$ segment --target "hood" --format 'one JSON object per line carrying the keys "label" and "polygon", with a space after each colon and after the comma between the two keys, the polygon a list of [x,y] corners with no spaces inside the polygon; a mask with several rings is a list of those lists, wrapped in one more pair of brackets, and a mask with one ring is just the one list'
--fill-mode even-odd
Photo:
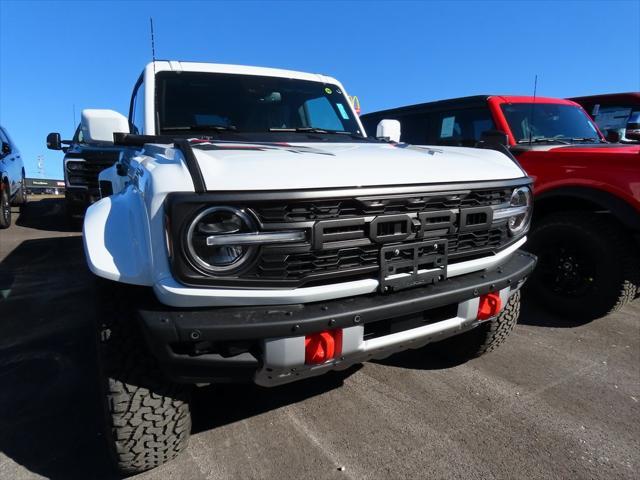
{"label": "hood", "polygon": [[272,190],[382,186],[500,180],[524,177],[524,173],[512,160],[502,153],[491,150],[456,147],[421,147],[402,144],[360,143],[298,143],[294,144],[272,143],[199,142],[191,144],[209,191]]}
{"label": "hood", "polygon": [[572,146],[555,147],[566,152],[585,153],[592,153],[600,155],[640,155],[640,145],[614,144],[599,144],[595,145],[584,144]]}

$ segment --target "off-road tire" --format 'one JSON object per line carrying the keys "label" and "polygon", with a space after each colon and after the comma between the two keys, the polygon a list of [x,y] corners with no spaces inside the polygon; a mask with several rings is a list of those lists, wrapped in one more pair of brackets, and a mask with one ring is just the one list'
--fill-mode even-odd
{"label": "off-road tire", "polygon": [[[605,215],[583,212],[559,212],[543,217],[532,230],[525,248],[539,257],[538,265],[527,285],[528,289],[539,305],[558,314],[583,321],[589,321],[620,309],[635,298],[640,290],[640,255],[637,247],[630,236],[617,222]],[[548,281],[549,277],[548,273],[553,264],[546,252],[558,250],[558,245],[573,245],[581,251],[580,255],[589,262],[588,266],[593,272],[592,284],[584,293],[572,295],[554,289],[554,284]]]}
{"label": "off-road tire", "polygon": [[520,314],[520,291],[516,291],[510,297],[502,312],[496,317],[483,323],[471,330],[459,335],[454,336],[433,344],[429,347],[438,354],[451,360],[462,362],[482,355],[496,349],[505,341],[516,325]]}
{"label": "off-road tire", "polygon": [[[117,470],[122,474],[133,474],[154,468],[176,457],[187,445],[191,427],[188,387],[173,383],[162,374],[154,357],[148,352],[136,318],[125,305],[127,292],[108,282],[100,281],[97,294],[104,309],[99,328],[99,350],[107,427],[107,440]],[[109,304],[118,308],[108,308]]]}
{"label": "off-road tire", "polygon": [[0,229],[5,229],[11,227],[11,206],[9,196],[9,187],[5,184],[3,189],[0,192]]}

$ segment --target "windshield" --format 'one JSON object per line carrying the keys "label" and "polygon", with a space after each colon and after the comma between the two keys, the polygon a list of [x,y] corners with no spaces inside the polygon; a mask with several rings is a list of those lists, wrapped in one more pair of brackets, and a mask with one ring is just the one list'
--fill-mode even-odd
{"label": "windshield", "polygon": [[158,88],[158,117],[160,134],[177,134],[191,132],[219,135],[255,134],[260,133],[268,139],[279,134],[303,134],[361,137],[362,132],[350,108],[347,98],[337,85],[287,78],[231,74],[188,72],[162,72],[157,74]]}
{"label": "windshield", "polygon": [[501,107],[517,143],[527,143],[530,139],[535,142],[544,141],[563,143],[600,142],[601,138],[594,124],[584,112],[578,107],[573,105],[540,103],[519,103],[515,104],[503,104]]}

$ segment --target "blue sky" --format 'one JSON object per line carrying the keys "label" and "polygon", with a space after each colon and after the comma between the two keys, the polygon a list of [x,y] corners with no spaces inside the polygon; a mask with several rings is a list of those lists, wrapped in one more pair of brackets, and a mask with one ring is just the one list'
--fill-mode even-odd
{"label": "blue sky", "polygon": [[157,58],[205,61],[279,67],[330,74],[342,80],[350,94],[360,97],[363,112],[424,101],[482,93],[531,94],[534,76],[538,74],[538,95],[561,97],[609,92],[640,90],[640,1],[568,2],[475,2],[185,2],[157,1],[153,2],[111,1],[39,2],[0,0],[0,123],[7,128],[22,151],[29,177],[37,174],[36,156],[44,154],[45,176],[62,179],[62,153],[46,150],[44,139],[49,131],[60,131],[66,139],[73,133],[73,105],[78,119],[81,108],[111,108],[126,114],[132,86],[144,65],[150,60],[149,17],[154,17]]}

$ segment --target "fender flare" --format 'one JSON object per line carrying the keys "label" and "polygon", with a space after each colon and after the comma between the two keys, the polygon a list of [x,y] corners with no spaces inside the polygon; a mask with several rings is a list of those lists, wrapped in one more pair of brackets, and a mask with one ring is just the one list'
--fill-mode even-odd
{"label": "fender flare", "polygon": [[102,199],[89,207],[86,213],[83,228],[83,239],[85,254],[89,268],[96,275],[111,280],[136,285],[153,286],[153,260],[147,211],[140,195],[130,186],[122,194],[110,196]]}
{"label": "fender flare", "polygon": [[640,213],[627,202],[611,193],[601,190],[585,187],[562,187],[549,190],[535,196],[534,216],[536,211],[548,212],[549,211],[557,211],[561,209],[556,207],[552,208],[547,207],[554,201],[569,200],[577,200],[589,204],[594,208],[598,210],[606,210],[623,225],[627,228],[636,231],[640,231]]}

